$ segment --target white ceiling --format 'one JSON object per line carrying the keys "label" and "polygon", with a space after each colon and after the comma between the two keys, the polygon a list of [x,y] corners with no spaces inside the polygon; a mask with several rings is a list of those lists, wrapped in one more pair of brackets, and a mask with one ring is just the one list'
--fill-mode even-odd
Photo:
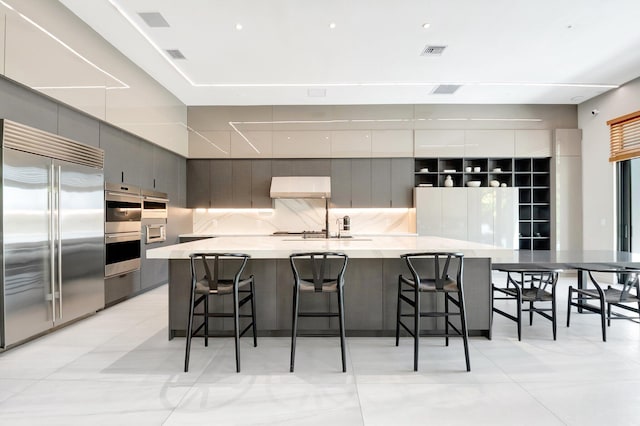
{"label": "white ceiling", "polygon": [[[67,7],[187,105],[403,104],[436,103],[577,104],[612,88],[596,85],[620,85],[640,75],[640,0],[223,0],[58,0]],[[151,28],[138,16],[139,12],[159,12],[169,24],[169,28]],[[454,95],[431,94],[437,84],[463,84]],[[426,45],[447,45],[445,52],[437,57],[420,56]],[[187,60],[170,60],[156,49],[179,49]],[[310,96],[310,89],[325,94],[321,96]]]}

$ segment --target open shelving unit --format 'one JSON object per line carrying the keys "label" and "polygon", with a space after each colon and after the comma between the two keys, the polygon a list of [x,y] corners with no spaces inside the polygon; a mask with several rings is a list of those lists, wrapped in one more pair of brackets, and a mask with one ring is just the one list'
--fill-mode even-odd
{"label": "open shelving unit", "polygon": [[510,187],[514,186],[519,188],[519,236],[519,248],[525,250],[549,250],[551,246],[551,187],[550,158],[415,158],[414,178],[416,187],[445,187],[444,182],[447,176],[451,176],[454,187],[465,187],[469,181],[480,181],[480,187],[489,187],[492,180],[496,180],[500,183]]}

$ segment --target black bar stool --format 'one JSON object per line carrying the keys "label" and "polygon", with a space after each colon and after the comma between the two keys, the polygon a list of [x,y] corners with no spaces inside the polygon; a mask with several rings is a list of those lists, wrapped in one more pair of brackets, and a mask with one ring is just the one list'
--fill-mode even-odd
{"label": "black bar stool", "polygon": [[[208,346],[208,338],[214,336],[209,334],[209,318],[217,318],[232,317],[234,321],[235,353],[236,359],[236,370],[240,373],[240,354],[239,339],[252,327],[254,347],[257,346],[256,319],[254,300],[254,277],[240,278],[250,256],[245,254],[229,253],[195,253],[190,255],[191,273],[191,285],[190,306],[186,338],[185,365],[184,372],[188,371],[191,341],[192,337],[204,337],[205,346]],[[209,296],[233,295],[233,313],[209,313]],[[251,302],[251,314],[240,314],[240,308],[248,302]],[[240,332],[240,318],[251,318],[251,322]],[[194,330],[193,324],[195,316],[203,318],[203,322]],[[203,313],[195,312],[195,307],[203,303]],[[224,264],[225,276],[233,276],[233,278],[222,278],[223,273],[222,268]],[[204,328],[204,334],[197,333]],[[199,273],[203,275],[198,279]]]}
{"label": "black bar stool", "polygon": [[[399,343],[400,325],[414,338],[414,371],[418,371],[419,338],[423,336],[436,337],[445,337],[445,345],[449,345],[449,337],[463,337],[466,366],[466,370],[470,372],[470,362],[468,346],[468,335],[463,286],[463,254],[459,253],[433,252],[435,253],[419,253],[405,254],[401,256],[406,262],[411,274],[411,279],[399,274],[398,283],[397,316],[396,331],[396,347]],[[444,312],[436,308],[428,311],[421,310],[420,301],[420,296],[422,292],[438,294],[444,294]],[[424,317],[444,318],[444,332],[430,332],[426,334],[421,334],[420,321]],[[401,321],[401,317],[413,317],[413,331]],[[413,308],[413,313],[402,314],[401,301]],[[450,321],[449,316],[460,316],[460,330]],[[449,302],[458,307],[458,312],[449,312]],[[413,299],[404,294],[413,293]],[[449,333],[449,327],[453,329],[453,333]],[[457,300],[452,295],[457,293]]]}
{"label": "black bar stool", "polygon": [[[625,319],[640,323],[640,286],[639,282],[640,270],[628,267],[603,265],[595,266],[586,266],[574,265],[573,267],[578,270],[578,274],[586,273],[593,288],[588,288],[580,278],[578,288],[569,285],[567,319],[567,328],[570,324],[571,306],[601,315],[602,342],[606,342],[606,328],[611,325],[611,319]],[[593,273],[607,274],[612,277],[614,282],[605,288],[594,278]],[[636,315],[631,316],[612,311],[612,307],[632,312]],[[588,303],[589,300],[597,301],[598,305]],[[626,304],[630,303],[636,304],[637,308]]]}
{"label": "black bar stool", "polygon": [[[333,252],[312,252],[308,253],[291,254],[290,261],[294,278],[292,321],[292,336],[290,366],[290,372],[294,372],[295,353],[298,321],[298,317],[339,317],[339,328],[342,363],[342,371],[346,373],[345,338],[344,309],[344,276],[349,256],[343,253]],[[299,312],[300,292],[321,294],[336,293],[338,302],[338,312]],[[338,273],[333,275],[328,274],[332,263],[337,263]],[[305,276],[301,278],[301,271],[304,271]]]}
{"label": "black bar stool", "polygon": [[[529,325],[533,324],[534,312],[552,322],[552,328],[553,340],[556,340],[557,332],[556,286],[558,279],[558,273],[563,270],[547,268],[536,265],[524,265],[499,268],[495,270],[508,273],[505,288],[492,284],[493,301],[500,300],[516,300],[516,317],[494,306],[491,313],[497,313],[517,323],[517,335],[520,342],[522,334],[522,312],[529,312]],[[546,308],[538,306],[535,303],[551,303],[551,306]],[[521,306],[525,303],[529,303],[528,309]]]}

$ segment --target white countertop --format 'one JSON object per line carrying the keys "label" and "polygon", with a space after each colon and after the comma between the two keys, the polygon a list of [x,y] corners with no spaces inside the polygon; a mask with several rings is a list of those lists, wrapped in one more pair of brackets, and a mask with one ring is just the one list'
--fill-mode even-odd
{"label": "white countertop", "polygon": [[294,253],[318,251],[336,251],[343,252],[353,258],[396,258],[405,253],[435,251],[460,252],[469,257],[479,257],[502,258],[512,255],[513,250],[501,248],[490,245],[458,240],[425,236],[386,236],[382,237],[370,236],[357,236],[351,239],[304,239],[300,236],[285,236],[218,237],[146,250],[146,257],[158,259],[184,259],[194,252],[244,253],[249,254],[252,258],[265,259],[283,259]]}
{"label": "white countertop", "polygon": [[[203,238],[226,237],[255,237],[278,236],[287,236],[285,235],[263,234],[233,234],[211,233],[189,233],[187,234],[181,234],[177,236],[180,238]],[[354,237],[369,237],[374,236],[378,237],[389,236],[417,236],[417,233],[372,233],[370,234],[364,233],[362,234],[353,234]],[[295,236],[293,233],[291,236]]]}

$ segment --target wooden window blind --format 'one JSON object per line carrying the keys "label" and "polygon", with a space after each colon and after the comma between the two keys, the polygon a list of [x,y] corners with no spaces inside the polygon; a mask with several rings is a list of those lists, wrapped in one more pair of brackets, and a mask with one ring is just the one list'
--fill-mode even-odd
{"label": "wooden window blind", "polygon": [[608,121],[607,123],[610,127],[610,155],[609,162],[615,162],[640,157],[640,110]]}

